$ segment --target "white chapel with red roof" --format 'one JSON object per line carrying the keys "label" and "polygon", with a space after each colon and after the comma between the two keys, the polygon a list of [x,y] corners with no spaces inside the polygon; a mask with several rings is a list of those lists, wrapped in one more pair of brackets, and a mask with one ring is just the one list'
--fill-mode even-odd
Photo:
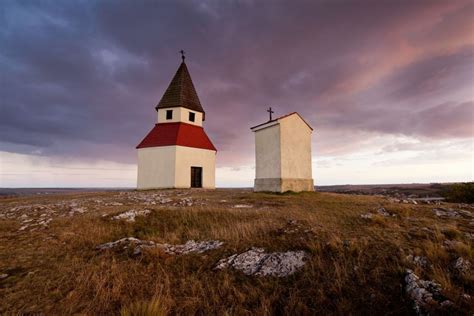
{"label": "white chapel with red roof", "polygon": [[203,123],[206,117],[185,62],[183,54],[182,62],[156,108],[157,114],[157,123],[136,148],[138,152],[138,166],[137,189],[180,188],[200,187],[205,188],[215,188],[215,173],[216,149],[203,128]]}

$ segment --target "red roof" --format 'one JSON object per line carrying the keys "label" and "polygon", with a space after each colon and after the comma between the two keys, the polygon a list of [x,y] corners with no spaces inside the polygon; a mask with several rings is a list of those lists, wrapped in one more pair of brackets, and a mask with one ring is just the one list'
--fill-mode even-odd
{"label": "red roof", "polygon": [[181,146],[205,149],[217,151],[216,149],[202,127],[180,122],[174,123],[160,123],[156,125],[140,143],[136,148],[156,147],[177,145]]}

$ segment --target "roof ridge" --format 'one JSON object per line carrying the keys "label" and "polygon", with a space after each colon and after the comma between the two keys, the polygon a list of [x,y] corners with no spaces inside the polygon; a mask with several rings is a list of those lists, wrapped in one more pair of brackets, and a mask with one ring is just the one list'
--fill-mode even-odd
{"label": "roof ridge", "polygon": [[250,128],[251,130],[255,128],[263,126],[270,123],[275,123],[280,120],[295,114],[300,117],[300,118],[313,132],[313,129],[300,114],[296,111],[289,113],[276,118],[268,121],[264,123],[259,124]]}

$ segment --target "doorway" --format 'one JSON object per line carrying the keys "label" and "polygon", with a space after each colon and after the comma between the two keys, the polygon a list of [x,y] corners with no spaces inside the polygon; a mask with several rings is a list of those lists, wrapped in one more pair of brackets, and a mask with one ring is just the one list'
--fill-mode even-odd
{"label": "doorway", "polygon": [[196,188],[201,188],[202,186],[202,167],[191,167],[191,187]]}

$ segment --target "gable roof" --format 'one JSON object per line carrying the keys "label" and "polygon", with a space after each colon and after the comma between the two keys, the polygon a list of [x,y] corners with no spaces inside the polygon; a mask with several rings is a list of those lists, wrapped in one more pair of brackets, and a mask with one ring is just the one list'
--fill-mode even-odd
{"label": "gable roof", "polygon": [[[260,127],[264,128],[267,127],[272,126],[278,123],[278,121],[290,116],[294,115],[296,114],[308,127],[312,132],[313,130],[313,129],[303,118],[298,112],[293,112],[276,118],[272,120],[266,122],[252,127],[250,129],[253,131],[260,129]],[[268,123],[268,126],[264,126],[267,125]]]}
{"label": "gable roof", "polygon": [[202,107],[198,96],[195,89],[190,75],[186,65],[183,60],[165,92],[157,106],[156,107],[156,111],[160,108],[180,107],[184,107],[195,111],[203,113],[203,120],[204,118],[204,111]]}
{"label": "gable roof", "polygon": [[175,145],[189,147],[212,150],[217,151],[202,127],[190,124],[179,122],[174,123],[164,123],[156,124],[152,130],[145,137],[136,148],[158,147],[165,146],[171,146]]}

